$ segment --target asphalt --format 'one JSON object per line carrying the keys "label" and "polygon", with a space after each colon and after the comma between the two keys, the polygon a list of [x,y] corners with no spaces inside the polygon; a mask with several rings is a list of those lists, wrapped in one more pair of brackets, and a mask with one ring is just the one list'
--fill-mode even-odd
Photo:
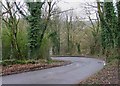
{"label": "asphalt", "polygon": [[68,65],[59,67],[52,68],[41,70],[34,71],[30,72],[28,72],[17,74],[5,76],[2,77],[2,84],[77,84],[81,81],[87,78],[101,70],[104,67],[105,63],[105,62],[101,60],[91,58],[77,57],[59,57],[55,58],[55,57],[52,59],[63,60],[71,61],[72,63]]}

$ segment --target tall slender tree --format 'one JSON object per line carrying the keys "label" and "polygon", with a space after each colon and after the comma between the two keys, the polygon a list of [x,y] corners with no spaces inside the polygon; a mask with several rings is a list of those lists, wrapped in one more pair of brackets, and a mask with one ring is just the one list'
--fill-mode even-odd
{"label": "tall slender tree", "polygon": [[[108,56],[109,58],[111,50],[115,47],[115,39],[116,35],[115,37],[116,24],[117,22],[116,21],[117,19],[114,6],[113,5],[113,0],[110,1],[112,2],[106,2],[108,1],[104,0],[103,4],[103,8],[102,8],[99,0],[97,0],[97,4],[99,16],[101,24],[101,37],[102,41],[101,39],[103,49],[104,51],[102,52],[105,52],[107,58]],[[104,10],[101,10],[102,9]]]}
{"label": "tall slender tree", "polygon": [[110,1],[112,2],[106,2],[106,0],[105,0],[104,5],[104,17],[106,22],[108,26],[108,28],[106,28],[106,43],[108,47],[110,47],[114,48],[115,44],[115,36],[116,34],[115,33],[117,21],[116,22],[117,19],[114,6],[113,5],[113,0]]}
{"label": "tall slender tree", "polygon": [[118,0],[117,3],[117,16],[118,16],[117,20],[118,18],[117,22],[118,20],[117,27],[117,31],[116,29],[117,34],[116,32],[117,36],[117,48],[119,57],[120,59],[120,1]]}
{"label": "tall slender tree", "polygon": [[[6,4],[5,6],[4,3],[1,2],[2,6],[5,10],[5,12],[2,12],[2,16],[3,14],[2,19],[5,23],[6,27],[10,30],[11,44],[11,54],[12,58],[20,59],[24,56],[22,56],[20,48],[18,44],[17,38],[18,30],[19,16],[17,16],[18,11],[16,10],[15,5],[14,3],[9,1],[10,0],[5,0]],[[7,15],[8,17],[7,18],[3,15]]]}

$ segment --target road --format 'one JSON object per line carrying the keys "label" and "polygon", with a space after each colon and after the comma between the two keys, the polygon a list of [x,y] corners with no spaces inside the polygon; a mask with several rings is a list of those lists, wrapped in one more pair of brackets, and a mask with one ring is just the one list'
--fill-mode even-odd
{"label": "road", "polygon": [[72,63],[68,65],[59,67],[52,68],[48,69],[40,70],[29,72],[22,73],[18,74],[10,75],[2,77],[2,83],[5,84],[77,84],[81,81],[85,79],[99,71],[104,67],[104,61],[96,59],[80,57],[56,57],[58,58],[54,58],[52,59],[64,60],[71,61]]}

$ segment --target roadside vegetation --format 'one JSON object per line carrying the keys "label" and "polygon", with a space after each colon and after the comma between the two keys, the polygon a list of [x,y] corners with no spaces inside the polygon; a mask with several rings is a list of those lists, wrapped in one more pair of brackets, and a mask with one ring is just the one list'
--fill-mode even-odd
{"label": "roadside vegetation", "polygon": [[[56,66],[56,61],[54,61],[49,57],[54,56],[92,56],[97,57],[106,61],[106,63],[114,62],[115,59],[119,60],[120,58],[120,0],[113,4],[113,0],[110,1],[112,2],[106,2],[106,0],[103,1],[105,2],[100,2],[99,0],[94,4],[86,3],[84,6],[84,10],[86,14],[87,18],[87,21],[82,19],[78,16],[74,14],[74,10],[72,9],[67,10],[63,11],[57,6],[58,1],[51,0],[51,1],[46,0],[43,2],[9,2],[9,0],[5,0],[5,3],[0,2],[1,5],[3,9],[1,21],[2,32],[1,37],[2,41],[2,60],[1,64],[3,68],[3,69],[16,65],[20,64],[22,67],[22,65],[31,64],[51,64],[55,62]],[[91,15],[92,15],[95,14],[96,19],[92,19]],[[57,64],[61,63],[61,61],[58,61]],[[93,11],[95,12],[91,12],[91,10]],[[66,63],[62,63],[61,65]],[[29,69],[29,65],[27,65],[28,67]],[[117,70],[113,70],[111,71],[115,71]]]}
{"label": "roadside vegetation", "polygon": [[78,84],[80,84],[80,85],[81,86],[81,84],[96,84],[100,84],[100,86],[104,86],[106,84],[118,85],[119,83],[119,77],[118,73],[119,75],[118,66],[118,60],[116,60],[118,59],[114,60],[107,64],[102,70],[90,77],[85,80],[84,80]]}

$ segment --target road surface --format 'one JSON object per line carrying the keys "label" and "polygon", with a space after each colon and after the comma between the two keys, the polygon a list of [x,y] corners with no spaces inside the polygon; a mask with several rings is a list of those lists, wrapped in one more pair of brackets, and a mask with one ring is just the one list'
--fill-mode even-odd
{"label": "road surface", "polygon": [[18,74],[10,75],[2,77],[2,83],[5,84],[77,84],[81,81],[87,78],[93,74],[101,70],[104,66],[104,61],[96,59],[89,58],[77,57],[57,57],[59,58],[54,58],[52,59],[64,60],[71,61],[72,63],[68,65],[59,67],[52,68],[48,69],[40,70],[29,72],[22,73]]}

